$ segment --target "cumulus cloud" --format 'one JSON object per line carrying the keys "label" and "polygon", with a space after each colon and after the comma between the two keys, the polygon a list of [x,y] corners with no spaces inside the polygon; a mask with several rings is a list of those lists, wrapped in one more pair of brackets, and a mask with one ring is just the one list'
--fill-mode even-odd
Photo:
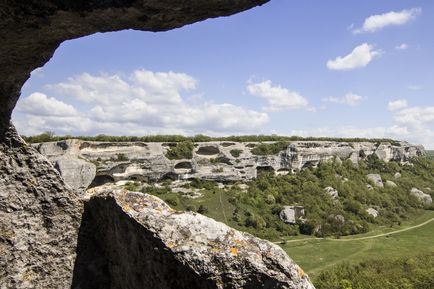
{"label": "cumulus cloud", "polygon": [[188,98],[184,94],[196,92],[197,80],[191,76],[183,73],[167,72],[154,72],[142,69],[134,71],[131,75],[127,76],[102,74],[97,76],[86,73],[69,78],[66,82],[59,83],[49,86],[53,93],[67,97],[78,107],[84,108],[78,112],[73,106],[41,93],[35,93],[21,100],[18,105],[18,114],[14,118],[17,126],[21,133],[28,134],[33,134],[37,131],[52,130],[59,134],[96,134],[100,133],[130,135],[141,135],[155,133],[171,133],[192,134],[199,133],[220,134],[253,133],[259,131],[269,120],[267,113],[255,111],[228,103],[219,103],[209,102],[195,96]]}
{"label": "cumulus cloud", "polygon": [[339,56],[332,60],[328,60],[327,64],[327,68],[331,70],[350,70],[362,67],[364,67],[370,63],[373,59],[381,54],[381,50],[374,50],[374,46],[366,43],[363,43],[353,49],[351,53],[345,56],[341,57]]}
{"label": "cumulus cloud", "polygon": [[351,106],[356,106],[360,104],[363,101],[364,97],[353,93],[351,92],[350,92],[341,97],[335,97],[331,96],[323,99],[324,102],[328,102],[333,103],[343,104]]}
{"label": "cumulus cloud", "polygon": [[404,108],[408,106],[407,100],[403,99],[401,99],[397,100],[388,102],[388,108],[391,112],[392,111],[398,110]]}
{"label": "cumulus cloud", "polygon": [[67,104],[52,97],[48,97],[46,94],[36,92],[30,95],[22,101],[21,101],[17,107],[17,111],[33,115],[52,116],[64,117],[77,115],[76,109],[71,105]]}
{"label": "cumulus cloud", "polygon": [[248,83],[247,88],[248,91],[251,95],[260,97],[267,101],[267,105],[264,109],[267,111],[276,111],[296,109],[307,107],[308,101],[301,95],[298,92],[292,91],[279,85],[273,85],[270,79],[262,82],[256,83]]}
{"label": "cumulus cloud", "polygon": [[414,19],[421,14],[422,10],[421,8],[411,8],[413,9],[403,10],[398,12],[392,11],[383,14],[373,15],[366,18],[361,28],[353,30],[353,33],[357,34],[371,32],[375,32],[389,26],[398,26],[403,25],[409,22]]}
{"label": "cumulus cloud", "polygon": [[409,45],[407,43],[403,43],[394,47],[396,48],[394,49],[399,50],[405,50],[409,48]]}

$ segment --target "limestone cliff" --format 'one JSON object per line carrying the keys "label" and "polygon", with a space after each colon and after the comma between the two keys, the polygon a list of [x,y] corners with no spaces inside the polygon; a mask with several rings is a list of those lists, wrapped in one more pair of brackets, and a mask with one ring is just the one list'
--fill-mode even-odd
{"label": "limestone cliff", "polygon": [[[64,166],[58,168],[67,183],[76,189],[86,188],[92,181],[92,186],[123,180],[144,181],[158,181],[165,178],[178,179],[187,179],[198,178],[222,182],[248,180],[256,177],[259,171],[264,170],[273,171],[277,174],[285,174],[318,165],[322,161],[331,160],[337,158],[341,160],[349,159],[355,163],[373,154],[377,155],[381,160],[388,161],[406,162],[412,157],[424,154],[423,147],[401,142],[398,146],[387,143],[378,144],[370,142],[350,143],[342,142],[320,141],[291,142],[286,149],[274,155],[258,156],[253,154],[252,149],[259,143],[221,142],[209,142],[195,143],[191,159],[170,160],[166,157],[166,153],[173,144],[167,143],[149,143],[137,142],[125,143],[93,142],[77,140],[66,140],[64,141],[36,144],[32,145],[56,165],[63,159]],[[96,164],[97,170],[92,169]],[[235,149],[237,154],[233,155]]]}

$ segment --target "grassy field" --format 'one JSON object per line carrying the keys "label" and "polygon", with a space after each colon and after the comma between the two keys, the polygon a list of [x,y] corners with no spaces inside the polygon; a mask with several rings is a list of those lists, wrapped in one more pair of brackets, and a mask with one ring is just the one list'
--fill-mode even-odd
{"label": "grassy field", "polygon": [[426,211],[423,215],[397,228],[380,227],[364,235],[360,235],[338,239],[323,239],[321,240],[313,238],[288,242],[282,245],[283,249],[314,279],[316,274],[329,267],[343,262],[354,263],[367,260],[385,257],[413,256],[425,252],[434,252],[434,221],[430,222],[425,225],[410,230],[376,238],[366,239],[361,239],[369,236],[373,236],[407,228],[414,226],[434,218],[434,211]]}

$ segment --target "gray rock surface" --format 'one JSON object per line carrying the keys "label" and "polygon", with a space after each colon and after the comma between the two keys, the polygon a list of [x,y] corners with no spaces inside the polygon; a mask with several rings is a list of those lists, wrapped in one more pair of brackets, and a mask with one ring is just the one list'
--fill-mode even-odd
{"label": "gray rock surface", "polygon": [[10,127],[2,142],[0,142],[0,288],[70,288],[74,263],[78,230],[82,211],[82,204],[78,197],[62,180],[59,174],[45,157],[29,146],[25,144],[15,132],[14,128]]}
{"label": "gray rock surface", "polygon": [[432,203],[432,199],[431,195],[427,194],[420,190],[416,188],[412,188],[410,191],[410,194],[414,196],[419,199],[419,200],[427,205],[433,204]]}
{"label": "gray rock surface", "polygon": [[329,186],[325,188],[324,189],[325,193],[329,195],[334,199],[338,199],[339,198],[339,194],[337,190],[330,186]]}
{"label": "gray rock surface", "polygon": [[397,184],[395,182],[388,180],[386,180],[385,185],[389,187],[397,187]]}
{"label": "gray rock surface", "polygon": [[281,248],[272,243],[235,230],[221,223],[199,214],[190,212],[179,212],[172,209],[157,197],[140,193],[131,192],[111,186],[101,186],[88,191],[83,223],[80,233],[73,288],[109,288],[109,287],[95,287],[95,284],[110,284],[110,288],[150,288],[156,289],[183,288],[214,288],[218,289],[259,288],[314,289],[308,277],[299,266],[294,263]]}
{"label": "gray rock surface", "polygon": [[284,206],[282,210],[279,214],[280,219],[286,223],[291,224],[295,224],[297,220],[305,216],[305,214],[304,207],[300,206]]}
{"label": "gray rock surface", "polygon": [[375,186],[383,188],[384,186],[381,176],[382,175],[376,174],[369,174],[365,177],[367,177],[367,179],[371,181]]}
{"label": "gray rock surface", "polygon": [[366,211],[367,213],[375,218],[377,217],[379,213],[376,209],[372,208],[370,208],[366,209]]}
{"label": "gray rock surface", "polygon": [[[323,161],[331,161],[335,159],[347,158],[356,155],[358,160],[371,154],[376,151],[376,143],[344,143],[320,141],[290,142],[288,148],[274,155],[260,156],[252,154],[252,147],[258,144],[253,142],[244,143],[240,142],[210,142],[196,143],[192,159],[174,160],[166,159],[165,154],[169,147],[166,143],[147,143],[137,142],[125,143],[93,142],[77,140],[67,140],[65,141],[37,144],[33,145],[55,164],[60,157],[73,156],[70,160],[76,162],[80,159],[81,166],[64,163],[63,168],[57,166],[63,176],[70,176],[66,181],[74,187],[82,187],[89,181],[83,179],[82,169],[85,165],[82,160],[88,161],[88,171],[96,163],[97,168],[95,185],[104,183],[101,178],[111,182],[123,180],[158,181],[165,178],[180,179],[188,179],[197,178],[221,182],[249,180],[257,177],[258,173],[264,170],[273,172],[279,175],[295,172],[307,167],[316,166]],[[382,157],[387,161],[406,161],[407,157],[403,155],[397,156],[393,154],[385,153]],[[237,157],[232,156],[231,150],[238,150],[242,153]],[[399,147],[387,146],[388,150],[393,151]],[[411,147],[407,143],[402,143],[402,147]],[[74,172],[66,171],[74,168],[80,171]]]}
{"label": "gray rock surface", "polygon": [[70,155],[66,155],[61,157],[56,160],[54,166],[61,174],[66,183],[72,187],[76,191],[83,191],[87,189],[94,179],[96,174],[96,166],[92,163],[78,158]]}

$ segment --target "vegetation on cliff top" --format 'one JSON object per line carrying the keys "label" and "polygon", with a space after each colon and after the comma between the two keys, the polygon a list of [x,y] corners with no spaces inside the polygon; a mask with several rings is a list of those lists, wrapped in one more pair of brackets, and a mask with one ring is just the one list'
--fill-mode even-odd
{"label": "vegetation on cliff top", "polygon": [[87,141],[112,142],[179,142],[183,142],[188,140],[194,142],[228,141],[239,142],[262,142],[271,141],[276,142],[299,141],[326,141],[349,142],[377,142],[375,143],[388,142],[399,147],[399,141],[391,139],[379,139],[357,138],[345,138],[323,137],[310,137],[290,136],[268,135],[245,135],[221,137],[212,137],[200,134],[194,136],[172,135],[159,135],[137,136],[115,136],[103,135],[103,134],[95,136],[74,136],[70,135],[58,136],[53,132],[46,132],[41,134],[32,136],[21,136],[28,143],[36,143],[56,141],[71,139],[79,139]]}

